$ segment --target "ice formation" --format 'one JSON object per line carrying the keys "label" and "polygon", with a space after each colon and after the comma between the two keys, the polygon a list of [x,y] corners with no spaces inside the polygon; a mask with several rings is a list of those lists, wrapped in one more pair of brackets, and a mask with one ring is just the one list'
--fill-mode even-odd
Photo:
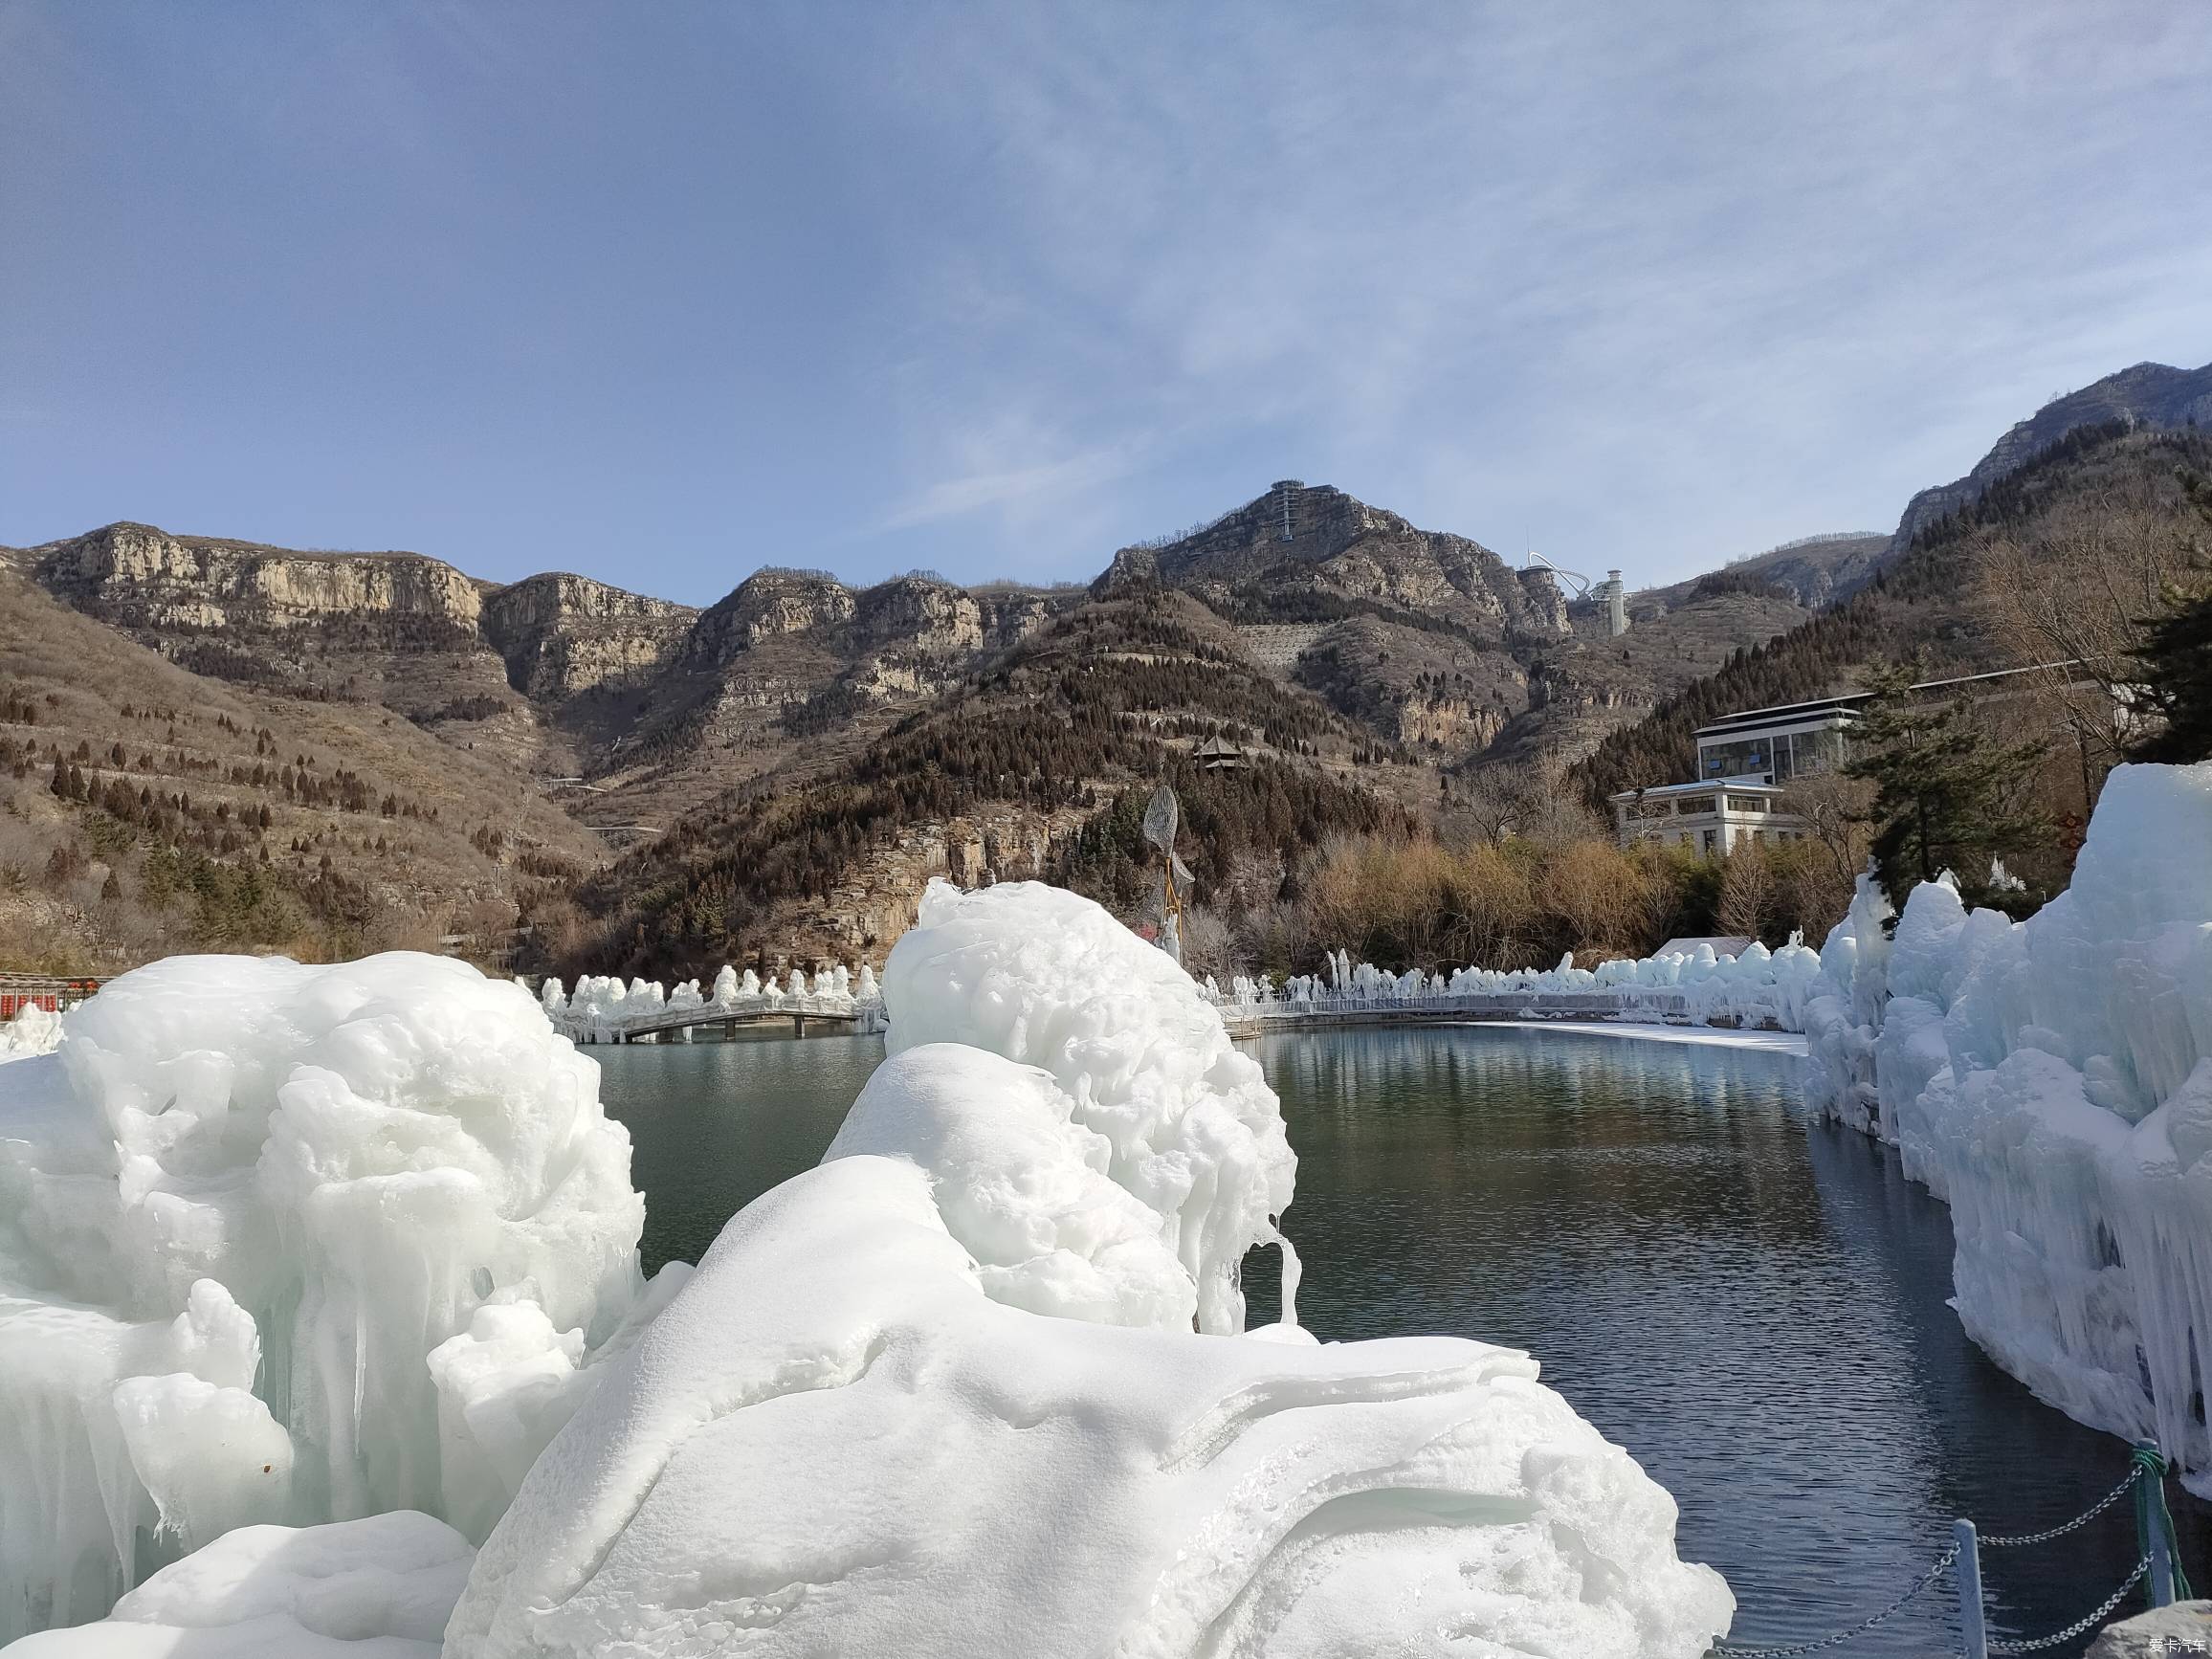
{"label": "ice formation", "polygon": [[1182,968],[1086,898],[1041,883],[1004,883],[967,895],[939,879],[926,891],[916,925],[893,947],[884,981],[892,1053],[938,1042],[962,1044],[1044,1070],[1070,1098],[1073,1120],[1108,1141],[1107,1174],[1159,1216],[1161,1240],[1181,1260],[1197,1286],[1200,1329],[1227,1333],[1243,1329],[1244,1301],[1237,1280],[1244,1255],[1254,1245],[1275,1242],[1283,1247],[1285,1316],[1294,1309],[1297,1258],[1273,1223],[1291,1199],[1295,1166],[1276,1100],[1257,1062],[1232,1046],[1219,1015]]}
{"label": "ice formation", "polygon": [[447,1652],[480,1659],[543,1654],[896,1653],[903,1655],[1230,1655],[1526,1650],[1586,1656],[1698,1655],[1729,1620],[1732,1601],[1716,1574],[1674,1559],[1672,1501],[1536,1378],[1524,1355],[1450,1338],[1308,1347],[1042,1316],[990,1297],[916,1162],[874,1155],[840,1158],[774,1190],[736,1218],[614,1381],[587,1399],[486,1544],[449,1629]]}
{"label": "ice formation", "polygon": [[[475,1476],[484,1466],[519,1471],[599,1372],[587,1364],[641,1302],[635,1251],[644,1202],[630,1186],[628,1135],[600,1113],[595,1066],[551,1031],[526,992],[450,960],[401,953],[331,968],[244,958],[175,958],[121,977],[66,1017],[59,1050],[0,1068],[0,1637],[99,1614],[146,1570],[243,1522],[341,1519],[404,1507],[453,1514],[480,1530],[496,1516]],[[449,1504],[446,1470],[467,1469],[471,1490]]]}
{"label": "ice formation", "polygon": [[0,1062],[51,1052],[59,1039],[60,1016],[35,1003],[26,1003],[11,1019],[0,1026]]}
{"label": "ice formation", "polygon": [[1045,1072],[975,1048],[948,1043],[921,1045],[889,1058],[863,1089],[825,1158],[878,1154],[907,1158],[931,1175],[934,1200],[947,1231],[973,1257],[985,1295],[1036,1313],[1098,1322],[1189,1330],[1197,1311],[1197,1281],[1175,1252],[1167,1220],[1109,1176],[1114,1149],[1106,1138],[1075,1122],[1074,1104]]}
{"label": "ice formation", "polygon": [[104,1621],[33,1635],[8,1648],[10,1659],[437,1659],[447,1621],[476,1554],[463,1537],[432,1516],[404,1511],[304,1529],[265,1524],[241,1527],[156,1574],[122,1598]]}
{"label": "ice formation", "polygon": [[733,1220],[683,1292],[550,1447],[486,1543],[448,1632],[448,1653],[484,1659],[590,1652],[966,1655],[1289,1655],[1519,1651],[1602,1656],[1701,1654],[1733,1604],[1717,1575],[1674,1558],[1672,1500],[1544,1386],[1526,1355],[1455,1338],[1318,1345],[1292,1325],[1241,1337],[1234,1265],[1289,1199],[1293,1164],[1272,1094],[1182,970],[1086,901],[1040,885],[1005,884],[969,896],[937,884],[885,972],[895,1051],[866,1088],[822,1166],[770,1192]]}
{"label": "ice formation", "polygon": [[1968,911],[1949,880],[1918,885],[1886,938],[1887,905],[1866,881],[1849,918],[1832,934],[1808,1007],[1807,1101],[1833,1117],[1898,1144],[1904,1168],[1953,1206],[1956,1306],[1967,1330],[2000,1363],[2076,1419],[2128,1436],[2152,1435],[2189,1471],[2192,1488],[2212,1493],[2212,1445],[2203,1417],[2203,1380],[2212,1363],[2212,763],[2189,767],[2122,766],[2108,778],[2068,889],[2022,924],[1993,911]]}
{"label": "ice formation", "polygon": [[[35,1637],[25,1659],[354,1655],[404,1659],[515,1656],[777,1654],[1232,1656],[1537,1651],[1596,1659],[1701,1655],[1734,1610],[1719,1575],[1676,1559],[1673,1500],[1547,1387],[1525,1354],[1451,1337],[1323,1345],[1291,1323],[1245,1334],[1237,1267],[1291,1201],[1294,1165],[1275,1096],[1183,971],[1088,902],[1039,885],[1006,884],[965,896],[939,884],[885,972],[894,1051],[864,1090],[823,1164],[748,1206],[688,1277],[592,1279],[623,1231],[541,1179],[559,1128],[592,1194],[612,1194],[613,1161],[582,1061],[514,985],[360,992],[342,970],[265,964],[266,986],[197,964],[117,1001],[101,1034],[143,1033],[122,1061],[74,1026],[49,1083],[81,1071],[186,1116],[157,1150],[186,1146],[219,1100],[239,1140],[191,1166],[239,1178],[240,1217],[283,1196],[261,1231],[308,1263],[289,1314],[220,1246],[245,1236],[237,1217],[158,1233],[152,1278],[189,1282],[188,1316],[136,1332],[144,1364],[188,1405],[227,1390],[246,1413],[240,1447],[295,1449],[295,1516],[329,1451],[286,1411],[251,1418],[255,1336],[299,1350],[321,1281],[340,1278],[365,1332],[417,1316],[417,1339],[370,1356],[349,1330],[313,1323],[309,1350],[358,1360],[356,1412],[387,1423],[424,1510],[301,1529],[245,1524],[146,1581],[101,1622]],[[164,1429],[194,1504],[231,1502],[205,1424]],[[523,1222],[487,1197],[536,1186],[535,1238],[518,1277],[496,1243]],[[65,1088],[9,1099],[9,1136],[42,1110],[82,1123],[94,1114]],[[290,1124],[341,1096],[374,1109],[375,1175],[356,1123]],[[327,1219],[358,1247],[341,1261],[295,1248]],[[321,1186],[274,1151],[300,1137],[320,1149]],[[22,1402],[44,1435],[61,1393]],[[151,1168],[129,1190],[180,1194]],[[472,1565],[464,1534],[498,1515]],[[89,1399],[122,1394],[96,1363]],[[575,1083],[557,1111],[547,1076]],[[474,1026],[483,1051],[446,1040]]]}
{"label": "ice formation", "polygon": [[1551,969],[1492,970],[1470,966],[1436,974],[1416,969],[1396,974],[1365,962],[1353,963],[1347,952],[1331,952],[1323,975],[1293,977],[1280,988],[1238,975],[1226,995],[1213,989],[1213,1000],[1241,1013],[1292,1015],[1347,1006],[1440,1004],[1449,999],[1480,998],[1535,1006],[1549,998],[1604,993],[1604,1006],[1591,1011],[1629,1021],[1737,1025],[1803,1031],[1808,994],[1821,966],[1821,955],[1795,937],[1778,952],[1755,940],[1740,956],[1718,955],[1705,942],[1692,950],[1638,959],[1611,959],[1589,970],[1574,968],[1571,954]]}
{"label": "ice formation", "polygon": [[[772,971],[764,983],[752,968],[740,973],[726,963],[716,972],[707,990],[696,979],[678,984],[672,992],[659,982],[587,975],[568,993],[559,979],[547,979],[541,989],[541,1006],[557,1029],[583,1043],[623,1042],[638,1020],[688,1009],[741,1015],[787,1010],[855,1015],[860,1029],[880,1029],[880,1002],[873,970],[865,964],[856,972],[843,965],[821,969],[809,980],[805,970],[793,966],[781,985]],[[675,1041],[689,1041],[691,1028],[683,1025],[668,1031]]]}

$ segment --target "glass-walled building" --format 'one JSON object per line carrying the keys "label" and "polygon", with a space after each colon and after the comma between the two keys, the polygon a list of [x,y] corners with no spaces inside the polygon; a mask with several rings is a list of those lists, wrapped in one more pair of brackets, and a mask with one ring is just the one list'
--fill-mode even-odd
{"label": "glass-walled building", "polygon": [[1869,696],[1858,694],[1734,714],[1697,731],[1698,782],[1739,780],[1780,785],[1810,773],[1835,769],[1847,758],[1849,730]]}

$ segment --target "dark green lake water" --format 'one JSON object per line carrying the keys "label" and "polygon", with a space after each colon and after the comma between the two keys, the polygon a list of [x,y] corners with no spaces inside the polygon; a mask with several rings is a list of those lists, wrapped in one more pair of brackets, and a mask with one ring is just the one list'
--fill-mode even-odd
{"label": "dark green lake water", "polygon": [[[1299,1161],[1296,1200],[1283,1221],[1306,1263],[1300,1320],[1326,1340],[1420,1333],[1462,1335],[1530,1349],[1547,1380],[1678,1498],[1681,1552],[1723,1570],[1741,1604],[1733,1642],[1787,1643],[1838,1629],[1891,1601],[1946,1546],[1956,1515],[2001,1535],[2037,1530],[2073,1515],[2124,1472],[2125,1447],[2042,1405],[1968,1342],[1950,1308],[1949,1214],[1866,1137],[1804,1121],[1794,1057],[1779,1052],[1514,1028],[1433,1027],[1281,1035],[1252,1045],[1280,1095]],[[647,1265],[697,1257],[738,1207],[817,1161],[882,1051],[877,1038],[829,1038],[601,1049],[606,1102],[635,1139],[634,1180],[648,1197]],[[2090,1610],[2134,1567],[2134,1525],[2125,1502],[2086,1530],[2049,1547],[1983,1555],[1993,1634],[2044,1635]],[[1840,1654],[1927,1655],[1958,1651],[1956,1604],[1947,1582]],[[2207,1510],[2170,1488],[2192,1577],[2212,1581]],[[1274,1317],[1274,1261],[1251,1262],[1252,1318]]]}

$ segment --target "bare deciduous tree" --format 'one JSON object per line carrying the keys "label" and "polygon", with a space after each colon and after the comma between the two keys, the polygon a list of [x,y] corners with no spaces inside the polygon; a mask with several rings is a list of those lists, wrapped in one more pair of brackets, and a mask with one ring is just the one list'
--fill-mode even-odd
{"label": "bare deciduous tree", "polygon": [[2202,521],[2185,509],[2179,481],[2135,477],[2054,507],[2025,536],[1989,535],[1976,548],[1994,633],[2022,662],[2045,665],[2036,677],[2057,719],[2079,751],[2085,792],[2092,795],[2103,775],[2120,757],[2141,690],[2133,679],[2141,671],[2134,656],[2170,585],[2203,567]]}
{"label": "bare deciduous tree", "polygon": [[1723,936],[1758,940],[1764,931],[1772,911],[1776,885],[1774,868],[1764,848],[1749,842],[1739,844],[1724,861],[1720,898],[1716,913],[1716,923]]}

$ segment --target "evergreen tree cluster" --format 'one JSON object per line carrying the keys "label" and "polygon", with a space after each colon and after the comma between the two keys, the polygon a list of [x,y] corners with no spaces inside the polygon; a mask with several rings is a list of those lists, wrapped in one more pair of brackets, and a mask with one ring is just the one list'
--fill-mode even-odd
{"label": "evergreen tree cluster", "polygon": [[[2212,759],[2212,559],[2200,544],[2199,579],[2168,587],[2163,612],[2147,620],[2147,635],[2133,655],[2139,666],[2138,694],[2133,712],[2142,719],[2143,734],[2129,747],[2132,760],[2184,763]],[[2207,527],[2212,527],[2212,486],[2198,473],[2186,472],[2182,481],[2191,505]]]}
{"label": "evergreen tree cluster", "polygon": [[1913,675],[1891,667],[1874,675],[1874,699],[1863,709],[1852,735],[1856,754],[1845,772],[1874,783],[1872,852],[1883,885],[1899,907],[1913,886],[1950,869],[1970,902],[2004,903],[1986,884],[1993,860],[2029,854],[2047,839],[2053,826],[2033,804],[2031,783],[2049,745],[2042,740],[2006,743],[1992,738],[1985,721],[1964,700],[1932,701],[1912,692]]}

